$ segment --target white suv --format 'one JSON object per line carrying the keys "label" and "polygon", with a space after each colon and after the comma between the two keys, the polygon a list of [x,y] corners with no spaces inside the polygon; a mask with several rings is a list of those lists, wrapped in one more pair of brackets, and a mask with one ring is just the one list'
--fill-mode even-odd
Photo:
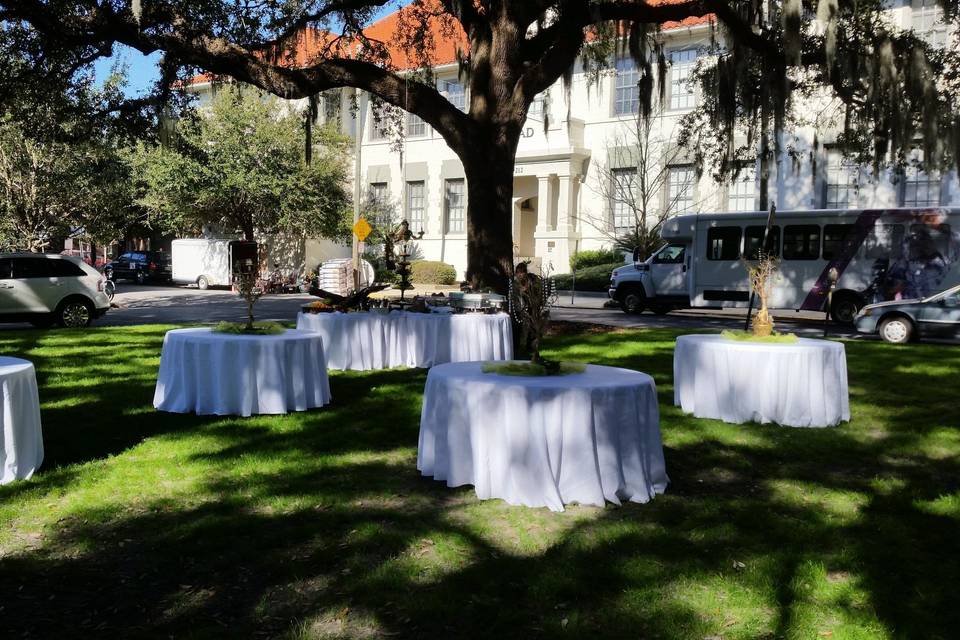
{"label": "white suv", "polygon": [[104,278],[96,269],[74,258],[59,255],[22,253],[18,254],[0,254],[0,322],[29,322],[37,326],[49,326],[55,322],[65,327],[84,327],[89,325],[93,319],[106,313],[111,305],[103,290]]}

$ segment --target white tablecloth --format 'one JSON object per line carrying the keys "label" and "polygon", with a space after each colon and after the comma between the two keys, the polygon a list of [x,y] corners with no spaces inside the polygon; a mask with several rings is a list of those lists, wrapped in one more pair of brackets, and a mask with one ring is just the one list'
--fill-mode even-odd
{"label": "white tablecloth", "polygon": [[502,360],[512,358],[512,332],[509,314],[466,313],[462,314],[429,314],[393,311],[388,314],[360,312],[356,313],[299,313],[297,323],[297,329],[315,332],[322,336],[327,357],[327,368],[341,370],[364,370],[406,367],[426,368],[443,363],[486,360]]}
{"label": "white tablecloth", "polygon": [[331,398],[326,370],[322,339],[319,335],[291,330],[272,336],[251,336],[216,333],[208,328],[170,330],[165,336],[153,406],[162,411],[208,415],[227,415],[280,414],[320,407],[328,403]]}
{"label": "white tablecloth", "polygon": [[19,479],[30,478],[42,462],[44,453],[42,437],[38,390],[34,367],[29,361],[8,357],[0,357],[0,485]]}
{"label": "white tablecloth", "polygon": [[846,361],[843,343],[800,338],[796,343],[756,343],[728,340],[719,335],[687,335],[677,338],[674,356],[674,402],[686,413],[699,417],[720,419],[730,423],[758,422],[800,427],[819,427],[832,426],[850,419]]}
{"label": "white tablecloth", "polygon": [[655,386],[651,377],[637,371],[589,365],[584,373],[553,377],[521,377],[482,373],[482,362],[442,364],[429,370],[421,418],[417,465],[423,475],[446,481],[449,487],[472,484],[479,499],[501,498],[510,504],[563,510],[563,504],[575,502],[603,506],[605,499],[618,504],[623,500],[646,502],[664,491],[668,482],[662,448]]}

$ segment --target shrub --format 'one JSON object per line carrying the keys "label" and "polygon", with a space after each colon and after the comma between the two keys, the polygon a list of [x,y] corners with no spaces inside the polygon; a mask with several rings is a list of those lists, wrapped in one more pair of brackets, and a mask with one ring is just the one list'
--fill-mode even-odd
{"label": "shrub", "polygon": [[[620,261],[608,264],[591,266],[576,271],[576,282],[575,287],[577,291],[586,291],[607,292],[612,270],[623,265]],[[559,290],[569,290],[573,284],[572,273],[554,276],[555,287]]]}
{"label": "shrub", "polygon": [[456,284],[456,269],[451,265],[446,263],[435,261],[424,261],[414,261],[411,266],[411,281],[420,284],[451,285]]}
{"label": "shrub", "polygon": [[571,269],[578,270],[595,266],[606,265],[614,263],[623,263],[624,259],[622,251],[614,249],[601,249],[599,250],[586,250],[576,252],[571,259]]}

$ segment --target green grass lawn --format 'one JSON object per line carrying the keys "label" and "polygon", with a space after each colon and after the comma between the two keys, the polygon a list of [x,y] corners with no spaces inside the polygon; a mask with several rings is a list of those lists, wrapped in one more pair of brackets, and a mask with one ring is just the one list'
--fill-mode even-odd
{"label": "green grass lawn", "polygon": [[960,632],[960,349],[934,345],[894,347],[877,342],[847,342],[853,421],[836,429],[807,430],[691,419],[672,407],[672,346],[677,332],[619,331],[557,335],[548,342],[549,357],[624,366],[650,372],[658,383],[667,466],[672,482],[666,494],[645,505],[569,508],[564,514],[476,500],[471,487],[452,489],[418,475],[415,464],[423,370],[331,375],[333,405],[309,413],[242,419],[171,415],[154,412],[151,404],[164,326],[0,333],[0,353],[30,358],[38,367],[47,455],[44,468],[34,479],[0,487],[0,633],[0,637],[226,637],[349,638],[410,637],[744,639],[956,638]]}

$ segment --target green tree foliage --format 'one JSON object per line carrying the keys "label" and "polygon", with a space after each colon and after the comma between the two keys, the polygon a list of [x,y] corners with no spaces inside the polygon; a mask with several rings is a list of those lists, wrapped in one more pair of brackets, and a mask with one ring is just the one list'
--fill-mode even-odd
{"label": "green tree foliage", "polygon": [[81,237],[99,242],[109,241],[119,235],[139,216],[130,186],[129,170],[120,141],[105,131],[86,127],[87,121],[53,121],[38,107],[31,122],[16,121],[9,113],[0,118],[0,248],[41,252],[48,249],[54,241],[68,237]]}
{"label": "green tree foliage", "polygon": [[208,110],[178,120],[171,145],[141,145],[133,161],[142,194],[138,202],[147,210],[151,222],[167,230],[182,233],[195,232],[204,225],[214,225],[228,232],[241,232],[246,239],[253,239],[255,233],[270,234],[282,232],[300,235],[345,236],[348,232],[349,197],[345,188],[347,177],[346,140],[330,129],[320,128],[313,133],[314,151],[309,165],[304,158],[303,116],[286,110],[277,100],[232,87],[219,92]]}
{"label": "green tree foliage", "polygon": [[[117,42],[146,53],[163,51],[165,77],[179,69],[200,69],[251,84],[284,98],[308,98],[337,87],[354,87],[370,94],[374,102],[417,114],[441,136],[463,163],[468,193],[467,229],[468,277],[475,285],[493,285],[505,292],[512,269],[513,164],[527,112],[535,97],[562,79],[568,88],[576,65],[593,74],[607,69],[618,54],[631,57],[639,67],[640,115],[650,116],[657,95],[663,95],[666,70],[662,24],[706,20],[713,25],[712,39],[724,46],[707,90],[718,99],[709,103],[707,119],[697,130],[718,134],[721,158],[729,159],[737,134],[737,119],[756,120],[766,142],[777,146],[791,96],[806,83],[847,106],[841,142],[855,152],[870,150],[877,163],[902,154],[922,136],[926,163],[943,166],[955,165],[960,153],[960,117],[956,111],[960,54],[955,46],[935,50],[890,22],[887,13],[895,3],[879,0],[413,0],[400,11],[393,33],[384,40],[364,32],[388,0],[297,0],[256,3],[215,0],[0,0],[0,22],[11,25],[29,24],[38,34],[41,51],[77,51],[79,56],[108,55]],[[450,48],[438,46],[437,33],[456,41],[456,54],[470,98],[465,110],[451,103],[434,81],[433,67]],[[939,0],[947,22],[958,25],[957,0]],[[292,53],[309,38],[317,54],[303,60]],[[421,69],[413,74],[400,68],[409,62]]]}

